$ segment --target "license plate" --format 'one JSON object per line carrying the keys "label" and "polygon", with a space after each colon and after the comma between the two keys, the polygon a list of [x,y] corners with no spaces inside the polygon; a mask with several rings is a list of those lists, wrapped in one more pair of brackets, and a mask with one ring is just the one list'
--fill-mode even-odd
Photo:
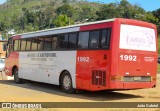
{"label": "license plate", "polygon": [[141,77],[134,77],[134,80],[141,80]]}

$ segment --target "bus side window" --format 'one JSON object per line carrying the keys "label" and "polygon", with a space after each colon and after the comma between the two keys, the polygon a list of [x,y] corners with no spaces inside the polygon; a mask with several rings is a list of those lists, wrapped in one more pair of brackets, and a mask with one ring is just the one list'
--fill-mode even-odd
{"label": "bus side window", "polygon": [[76,49],[77,39],[77,33],[73,33],[69,34],[69,49]]}
{"label": "bus side window", "polygon": [[88,47],[89,33],[90,32],[81,32],[79,33],[78,42],[78,48],[83,49],[87,49]]}
{"label": "bus side window", "polygon": [[110,43],[111,29],[103,29],[102,32],[101,42],[101,46],[102,48],[106,48],[109,49]]}
{"label": "bus side window", "polygon": [[19,44],[19,40],[14,40],[14,45],[13,49],[14,51],[18,51]]}
{"label": "bus side window", "polygon": [[7,49],[6,57],[8,57],[10,55],[12,48],[11,44],[8,44]]}
{"label": "bus side window", "polygon": [[95,48],[93,49],[98,48],[99,44],[99,39],[100,31],[98,30],[96,31],[91,31],[90,34],[89,44],[89,48]]}
{"label": "bus side window", "polygon": [[39,37],[39,38],[37,42],[38,46],[38,50],[43,50],[44,48],[44,38],[43,37]]}
{"label": "bus side window", "polygon": [[31,39],[26,39],[26,51],[29,51],[31,47]]}
{"label": "bus side window", "polygon": [[111,28],[106,31],[108,31],[107,34],[107,46],[110,47],[110,43],[111,35]]}
{"label": "bus side window", "polygon": [[26,48],[26,40],[23,40],[22,38],[21,43],[21,51],[24,51]]}
{"label": "bus side window", "polygon": [[68,49],[68,34],[61,34],[59,38],[59,48],[62,49]]}
{"label": "bus side window", "polygon": [[32,38],[31,49],[32,50],[34,51],[38,49],[38,38]]}
{"label": "bus side window", "polygon": [[54,35],[52,39],[52,50],[56,50],[58,46],[58,37]]}
{"label": "bus side window", "polygon": [[6,53],[6,57],[8,57],[13,50],[12,39],[13,38],[9,38],[8,41],[7,45],[8,43]]}
{"label": "bus side window", "polygon": [[44,38],[44,50],[51,50],[52,38],[51,37],[48,37]]}

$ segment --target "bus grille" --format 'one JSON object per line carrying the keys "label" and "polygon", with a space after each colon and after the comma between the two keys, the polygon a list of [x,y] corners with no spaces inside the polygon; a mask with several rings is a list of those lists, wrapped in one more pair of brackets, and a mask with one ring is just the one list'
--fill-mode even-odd
{"label": "bus grille", "polygon": [[106,86],[106,71],[100,70],[92,70],[92,85]]}

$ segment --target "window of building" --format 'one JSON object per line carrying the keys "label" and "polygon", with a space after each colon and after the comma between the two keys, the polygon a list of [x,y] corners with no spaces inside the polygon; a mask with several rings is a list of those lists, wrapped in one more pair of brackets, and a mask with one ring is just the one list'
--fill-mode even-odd
{"label": "window of building", "polygon": [[78,42],[78,48],[83,49],[84,49],[88,48],[88,44],[89,36],[89,32],[81,32],[79,33]]}
{"label": "window of building", "polygon": [[90,34],[89,44],[89,48],[95,48],[93,49],[98,48],[99,44],[99,40],[100,32],[99,30],[95,31],[91,31]]}
{"label": "window of building", "polygon": [[77,33],[73,33],[69,34],[69,49],[76,49],[77,39]]}

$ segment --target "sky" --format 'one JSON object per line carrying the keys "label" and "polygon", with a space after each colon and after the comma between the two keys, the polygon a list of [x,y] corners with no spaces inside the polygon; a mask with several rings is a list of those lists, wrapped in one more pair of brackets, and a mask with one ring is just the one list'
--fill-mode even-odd
{"label": "sky", "polygon": [[[133,4],[137,4],[141,7],[145,9],[147,11],[152,11],[160,8],[160,0],[126,0]],[[94,2],[92,1],[97,2],[99,1],[101,3],[112,3],[117,1],[118,2],[122,1],[120,0],[87,0],[90,1]],[[4,3],[6,0],[0,0],[0,4]]]}
{"label": "sky", "polygon": [[[147,11],[152,11],[160,8],[160,0],[126,0],[132,4],[137,4],[141,7],[145,9]],[[95,2],[100,1],[100,3],[108,3],[119,2],[122,0],[87,0],[90,1],[94,1]]]}

